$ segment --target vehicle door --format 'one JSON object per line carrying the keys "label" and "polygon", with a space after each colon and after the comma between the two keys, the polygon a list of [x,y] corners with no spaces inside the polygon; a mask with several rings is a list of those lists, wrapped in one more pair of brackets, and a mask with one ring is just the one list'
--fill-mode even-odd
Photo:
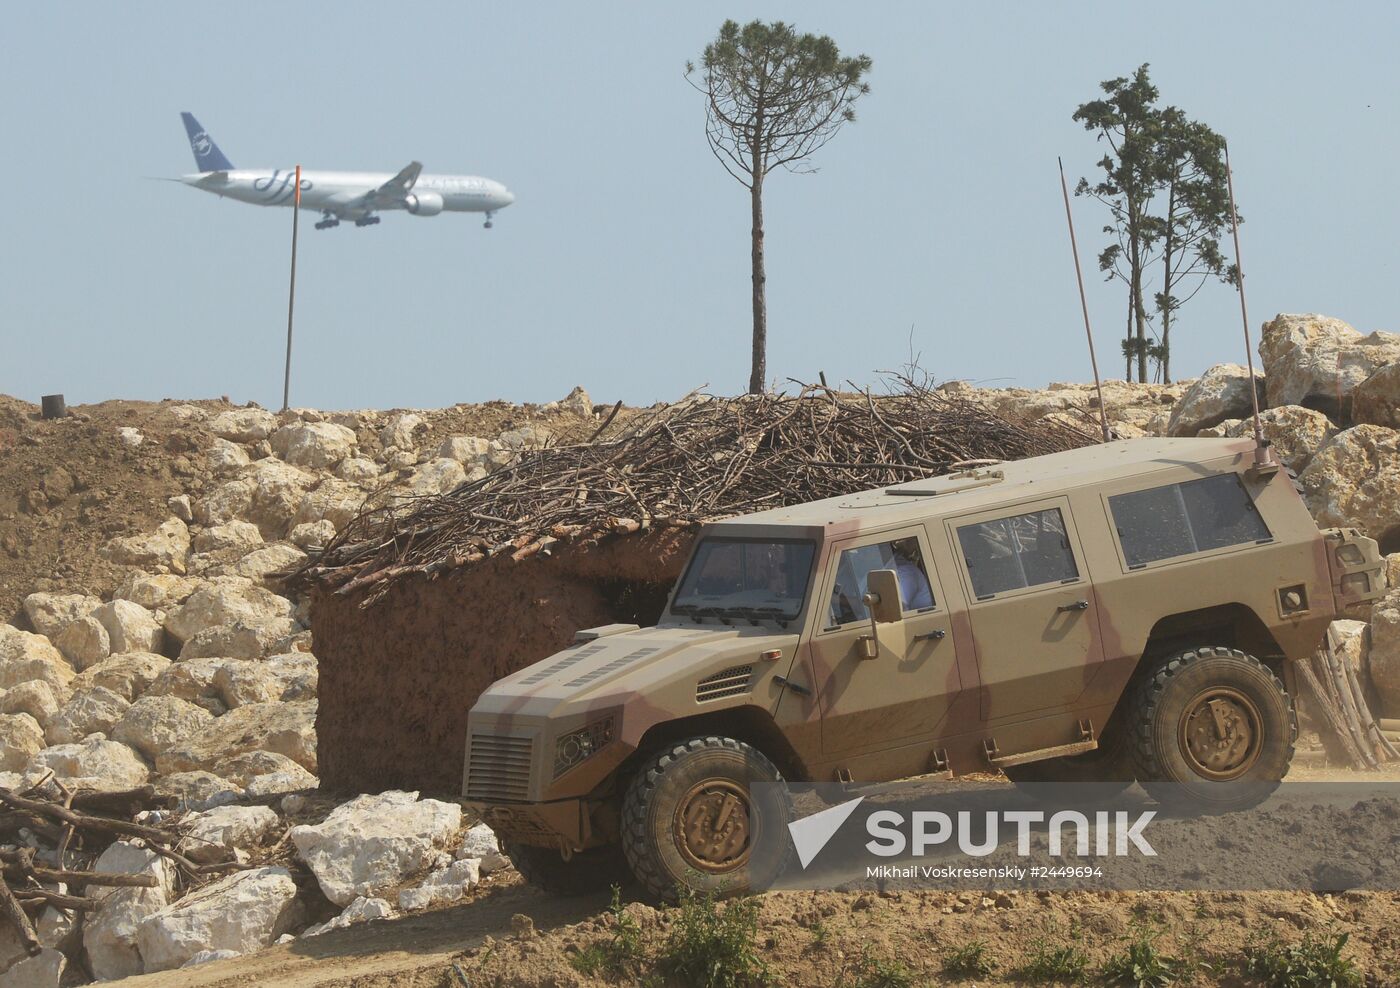
{"label": "vehicle door", "polygon": [[1014,720],[1071,707],[1101,667],[1103,652],[1097,633],[1097,605],[1066,497],[952,518],[946,524],[951,542],[957,553],[969,599],[968,609],[982,689],[982,716],[987,721]]}
{"label": "vehicle door", "polygon": [[[819,585],[820,622],[810,644],[822,720],[822,752],[828,756],[932,736],[962,686],[944,598],[922,526],[837,542],[829,559],[833,560]],[[877,625],[879,656],[864,659],[860,640],[873,634],[870,616],[864,600],[869,572],[882,569],[896,571],[902,600],[902,621]]]}

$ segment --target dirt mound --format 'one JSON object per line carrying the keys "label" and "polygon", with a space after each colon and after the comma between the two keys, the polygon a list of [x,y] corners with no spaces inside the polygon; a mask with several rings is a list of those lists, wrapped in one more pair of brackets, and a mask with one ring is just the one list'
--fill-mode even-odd
{"label": "dirt mound", "polygon": [[[110,595],[123,570],[102,558],[98,550],[113,537],[148,532],[171,515],[166,501],[177,494],[201,492],[210,480],[199,453],[213,438],[198,425],[184,422],[170,410],[178,404],[117,401],[73,408],[70,417],[44,422],[37,406],[0,395],[0,618],[26,627],[19,605],[27,594],[41,590]],[[143,436],[138,446],[124,441],[118,429],[133,428]],[[193,403],[215,412],[232,407],[218,400]]]}

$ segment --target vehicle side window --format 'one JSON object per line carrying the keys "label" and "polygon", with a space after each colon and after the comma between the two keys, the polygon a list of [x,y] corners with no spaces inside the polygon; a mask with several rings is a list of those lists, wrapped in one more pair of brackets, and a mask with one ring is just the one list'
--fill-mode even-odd
{"label": "vehicle side window", "polygon": [[1054,508],[961,527],[956,531],[973,586],[974,594],[979,600],[1012,590],[1076,579],[1079,575],[1060,510]]}
{"label": "vehicle side window", "polygon": [[1109,497],[1109,506],[1128,567],[1139,567],[1155,561],[1215,549],[1270,540],[1271,534],[1237,475],[1225,474],[1192,481]]}
{"label": "vehicle side window", "polygon": [[872,570],[893,569],[898,576],[904,614],[931,608],[936,605],[917,537],[908,538],[843,550],[839,559],[829,612],[829,626],[836,626],[858,620],[869,620],[868,610],[863,600],[866,591],[868,575]]}

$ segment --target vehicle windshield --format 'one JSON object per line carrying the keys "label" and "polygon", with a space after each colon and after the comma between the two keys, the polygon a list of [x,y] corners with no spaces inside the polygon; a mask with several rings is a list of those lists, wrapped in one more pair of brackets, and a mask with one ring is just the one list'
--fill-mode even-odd
{"label": "vehicle windshield", "polygon": [[787,621],[796,617],[802,610],[815,550],[813,542],[708,538],[701,542],[678,588],[672,608],[673,613],[694,617],[766,619]]}

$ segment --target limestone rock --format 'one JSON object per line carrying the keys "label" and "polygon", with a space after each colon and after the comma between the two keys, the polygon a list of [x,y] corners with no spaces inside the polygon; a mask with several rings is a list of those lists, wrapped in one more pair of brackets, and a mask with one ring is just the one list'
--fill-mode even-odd
{"label": "limestone rock", "polygon": [[319,779],[294,764],[294,771],[277,772],[256,776],[250,780],[245,793],[249,799],[264,799],[319,787]]}
{"label": "limestone rock", "polygon": [[395,912],[389,902],[380,898],[357,897],[337,916],[326,922],[312,926],[303,932],[302,937],[314,937],[333,930],[346,928],[355,924],[394,917]]}
{"label": "limestone rock", "polygon": [[165,629],[183,644],[204,628],[240,622],[254,626],[289,617],[292,609],[289,601],[243,578],[222,577],[202,586],[183,603],[166,616]]}
{"label": "limestone rock", "polygon": [[431,461],[420,467],[409,480],[408,488],[411,493],[417,496],[448,493],[466,481],[466,475],[462,465],[454,459],[440,458]]}
{"label": "limestone rock", "polygon": [[239,477],[219,485],[211,490],[195,504],[194,512],[196,521],[207,526],[218,525],[237,519],[246,518],[252,510],[254,492],[256,488],[254,481],[245,477]]}
{"label": "limestone rock", "polygon": [[166,667],[151,684],[146,691],[146,695],[157,696],[174,696],[195,704],[218,716],[222,715],[227,709],[220,698],[214,684],[214,678],[218,669],[224,660],[219,658],[194,658],[173,663]]}
{"label": "limestone rock", "polygon": [[585,417],[592,417],[594,413],[592,400],[585,389],[581,386],[575,386],[566,397],[557,403],[561,410]]}
{"label": "limestone rock", "polygon": [[1269,406],[1301,404],[1339,414],[1348,413],[1353,390],[1382,366],[1400,361],[1400,335],[1378,332],[1365,336],[1343,321],[1315,314],[1299,315],[1281,314],[1265,324],[1259,348],[1264,365]]}
{"label": "limestone rock", "polygon": [[247,518],[258,525],[266,539],[281,538],[289,530],[306,492],[316,485],[317,477],[271,456],[252,464],[245,472],[245,479],[253,481],[252,501]]}
{"label": "limestone rock", "polygon": [[59,950],[46,946],[35,956],[27,956],[17,962],[0,974],[0,988],[59,988],[67,966],[67,957]]}
{"label": "limestone rock", "polygon": [[[1260,419],[1261,428],[1275,453],[1286,466],[1298,473],[1302,472],[1318,449],[1338,431],[1329,418],[1321,412],[1295,405],[1274,408],[1261,412]],[[1236,438],[1253,436],[1252,416],[1248,418],[1227,420],[1214,426],[1200,431],[1198,435]]]}
{"label": "limestone rock", "polygon": [[102,551],[112,561],[121,565],[128,565],[151,569],[163,568],[170,573],[183,574],[185,566],[185,559],[190,547],[190,536],[186,524],[177,517],[171,517],[150,534],[119,537],[108,542]]}
{"label": "limestone rock", "polygon": [[0,713],[7,714],[27,713],[42,727],[45,727],[49,721],[61,708],[66,699],[66,694],[58,693],[51,684],[41,681],[33,681],[19,684],[0,694]]}
{"label": "limestone rock", "polygon": [[28,713],[0,714],[0,771],[18,772],[23,771],[32,757],[45,747],[44,731],[36,719]]}
{"label": "limestone rock", "polygon": [[231,860],[233,848],[247,849],[259,845],[278,828],[280,821],[276,812],[267,806],[228,806],[217,807],[188,816],[182,821],[187,839],[187,855],[193,860],[204,862]]}
{"label": "limestone rock", "polygon": [[380,467],[372,460],[361,457],[348,457],[335,467],[335,475],[343,480],[362,486],[375,484],[380,473]]}
{"label": "limestone rock", "polygon": [[514,451],[530,448],[537,448],[545,446],[552,440],[553,434],[548,428],[536,425],[528,425],[503,432],[497,437],[497,442],[507,449]]}
{"label": "limestone rock", "polygon": [[316,766],[315,723],[315,701],[291,703],[258,703],[242,706],[214,720],[197,737],[169,749],[157,757],[157,769],[162,772],[207,768],[223,759],[249,751],[260,750],[283,754],[314,774]]}
{"label": "limestone rock", "polygon": [[479,859],[470,857],[459,859],[448,866],[435,871],[418,887],[401,891],[398,898],[399,908],[406,912],[419,910],[441,903],[459,900],[471,886],[478,883],[480,878]]}
{"label": "limestone rock", "polygon": [[1166,429],[1170,436],[1195,436],[1200,430],[1217,424],[1227,419],[1241,418],[1252,414],[1253,402],[1247,368],[1236,364],[1218,364],[1210,368],[1191,386],[1174,407]]}
{"label": "limestone rock", "polygon": [[0,689],[7,689],[24,682],[35,681],[47,682],[58,692],[66,693],[68,686],[75,674],[70,664],[52,643],[43,636],[21,631],[9,625],[0,625]]}
{"label": "limestone rock", "polygon": [[250,624],[240,621],[206,627],[184,643],[180,653],[181,661],[204,657],[224,657],[244,659],[256,659],[267,655],[301,630],[300,626],[290,618],[277,618],[263,623]]}
{"label": "limestone rock", "polygon": [[209,468],[215,475],[229,475],[237,472],[250,464],[251,460],[244,447],[219,437],[206,453],[206,461]]}
{"label": "limestone rock", "polygon": [[418,435],[427,431],[428,425],[419,415],[410,412],[397,414],[391,417],[380,433],[380,443],[386,449],[392,447],[405,450],[416,448]]}
{"label": "limestone rock", "polygon": [[219,950],[202,950],[195,954],[191,958],[180,965],[181,969],[195,967],[199,965],[216,961],[232,959],[242,955],[237,951],[229,949],[221,949]]}
{"label": "limestone rock", "polygon": [[248,660],[226,660],[220,666],[214,677],[214,685],[220,697],[229,709],[234,709],[248,704],[315,699],[317,679],[316,661],[314,655],[294,652],[277,655],[264,661]]}
{"label": "limestone rock", "polygon": [[221,759],[215,766],[215,772],[239,785],[246,787],[258,778],[275,774],[295,774],[299,772],[305,784],[298,788],[304,788],[315,783],[315,777],[287,756],[268,751],[255,749]]}
{"label": "limestone rock", "polygon": [[65,705],[51,717],[46,729],[48,743],[60,745],[76,743],[93,734],[109,734],[125,714],[130,705],[124,697],[113,691],[100,686],[96,686],[75,692]]}
{"label": "limestone rock", "polygon": [[207,528],[194,537],[192,544],[194,551],[204,553],[225,550],[232,550],[239,553],[245,553],[263,544],[263,538],[257,526],[249,522],[233,520]]}
{"label": "limestone rock", "polygon": [[172,696],[145,696],[131,705],[111,733],[113,739],[124,743],[158,764],[162,755],[172,747],[184,744],[201,735],[215,719],[208,711],[188,701]]}
{"label": "limestone rock", "polygon": [[174,894],[174,872],[171,863],[146,849],[125,841],[118,841],[107,848],[92,867],[96,871],[133,874],[151,874],[159,883],[154,887],[94,887],[87,893],[99,900],[99,907],[87,915],[84,923],[83,946],[93,973],[99,980],[114,980],[143,973],[143,966],[136,945],[136,929],[143,920],[166,906]]}
{"label": "limestone rock", "polygon": [[83,670],[110,656],[112,649],[110,635],[102,622],[91,615],[68,624],[54,640],[54,644],[76,670]]}
{"label": "limestone rock", "polygon": [[277,428],[278,420],[274,414],[260,408],[242,408],[223,412],[215,416],[209,423],[209,428],[216,436],[241,443],[247,443],[265,439]]}
{"label": "limestone rock", "polygon": [[296,826],[290,833],[300,858],[311,869],[328,899],[342,906],[348,904],[358,895],[368,896],[391,887],[430,865],[460,827],[461,811],[459,805],[430,800],[419,800],[416,792],[389,791],[378,795],[363,795],[337,808],[321,824]]}
{"label": "limestone rock", "polygon": [[318,522],[324,520],[329,521],[338,530],[342,529],[359,511],[365,499],[365,493],[357,484],[348,481],[330,478],[324,481],[302,499],[294,519],[296,525]]}
{"label": "limestone rock", "polygon": [[67,594],[38,592],[28,595],[23,602],[23,609],[35,631],[51,639],[56,638],[66,626],[79,619],[87,616],[102,603],[99,598],[83,594]]}
{"label": "limestone rock", "polygon": [[1364,684],[1367,673],[1369,645],[1368,622],[1356,620],[1338,620],[1331,622],[1327,634],[1335,653],[1348,661]]}
{"label": "limestone rock", "polygon": [[1400,717],[1400,590],[1392,590],[1372,607],[1367,662],[1371,681],[1381,700],[1383,710],[1381,715],[1392,718]]}
{"label": "limestone rock", "polygon": [[1320,527],[1355,525],[1373,538],[1383,539],[1400,527],[1400,432],[1376,425],[1360,425],[1337,434],[1318,451],[1300,477],[1308,504]]}
{"label": "limestone rock", "polygon": [[187,599],[199,585],[197,581],[173,574],[153,575],[137,571],[129,574],[114,594],[114,598],[130,601],[152,611],[172,608]]}
{"label": "limestone rock", "polygon": [[483,874],[488,874],[511,867],[509,858],[503,854],[494,831],[486,823],[478,823],[467,831],[453,857],[459,860],[471,858],[480,861],[480,869]]}
{"label": "limestone rock", "polygon": [[318,521],[301,523],[294,526],[289,534],[288,539],[295,545],[303,549],[318,548],[324,548],[335,536],[337,531],[333,522],[323,518]]}
{"label": "limestone rock", "polygon": [[276,574],[288,571],[298,566],[306,560],[306,554],[298,549],[284,543],[276,543],[253,551],[243,556],[231,569],[233,574],[245,577],[262,584]]}
{"label": "limestone rock", "polygon": [[167,499],[167,506],[173,515],[188,524],[194,520],[192,502],[188,495],[180,494]]}
{"label": "limestone rock", "polygon": [[483,437],[454,435],[444,439],[437,451],[437,457],[454,460],[465,466],[483,465],[489,462],[490,442]]}
{"label": "limestone rock", "polygon": [[204,810],[234,802],[243,796],[243,788],[209,771],[197,770],[173,773],[155,778],[153,783],[158,794],[175,798],[178,807],[185,809]]}
{"label": "limestone rock", "polygon": [[135,699],[146,691],[171,664],[169,659],[157,654],[135,652],[110,657],[88,668],[72,681],[74,691],[102,687],[111,691],[129,702]]}
{"label": "limestone rock", "polygon": [[1359,424],[1373,424],[1400,429],[1400,361],[1382,366],[1356,386],[1352,393],[1352,419]]}
{"label": "limestone rock", "polygon": [[269,946],[290,924],[295,915],[293,905],[297,888],[285,868],[267,867],[238,872],[194,892],[146,918],[137,929],[137,945],[148,972],[177,968],[204,950],[228,950],[243,954]]}
{"label": "limestone rock", "polygon": [[158,653],[163,643],[163,631],[149,610],[131,601],[118,599],[103,605],[94,611],[92,616],[100,622],[108,633],[113,654],[135,652]]}
{"label": "limestone rock", "polygon": [[276,456],[293,465],[317,469],[330,467],[344,459],[356,445],[356,433],[344,426],[328,422],[300,422],[280,428],[269,437]]}
{"label": "limestone rock", "polygon": [[125,789],[144,784],[148,779],[149,771],[138,755],[124,744],[98,738],[91,738],[81,743],[65,744],[48,747],[36,753],[29,761],[25,772],[52,770],[57,778],[66,784],[79,780],[83,786],[105,791]]}

